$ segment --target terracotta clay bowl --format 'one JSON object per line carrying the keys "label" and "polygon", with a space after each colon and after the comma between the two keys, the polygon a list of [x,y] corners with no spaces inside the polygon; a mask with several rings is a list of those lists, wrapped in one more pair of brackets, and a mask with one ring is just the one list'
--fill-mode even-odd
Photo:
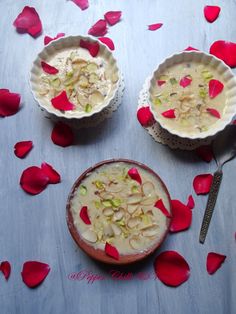
{"label": "terracotta clay bowl", "polygon": [[171,214],[171,201],[169,193],[165,185],[160,177],[151,169],[145,165],[136,161],[125,159],[113,159],[100,162],[89,168],[83,173],[80,176],[75,182],[69,194],[67,202],[66,213],[67,224],[72,237],[78,246],[88,255],[92,258],[96,260],[107,264],[118,265],[125,265],[140,261],[147,257],[159,248],[165,239],[169,231],[170,224],[171,220],[167,218],[166,232],[162,235],[161,239],[148,249],[142,252],[133,254],[121,255],[119,260],[116,260],[108,256],[103,250],[95,248],[84,240],[79,233],[75,225],[74,226],[73,216],[71,210],[71,201],[74,195],[74,192],[85,178],[87,176],[96,169],[106,164],[117,163],[122,162],[133,165],[136,165],[153,175],[159,181],[160,185],[163,190],[162,193],[165,193],[167,199],[169,204],[168,209]]}

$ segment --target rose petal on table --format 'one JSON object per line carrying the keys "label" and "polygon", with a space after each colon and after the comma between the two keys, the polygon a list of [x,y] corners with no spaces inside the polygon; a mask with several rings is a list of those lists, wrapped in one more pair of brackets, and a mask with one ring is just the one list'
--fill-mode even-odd
{"label": "rose petal on table", "polygon": [[46,45],[50,43],[52,41],[56,40],[57,39],[65,36],[65,33],[58,33],[54,38],[47,36],[44,37],[44,45]]}
{"label": "rose petal on table", "polygon": [[221,9],[219,6],[210,6],[208,5],[204,7],[204,15],[207,21],[211,23],[213,23],[218,17],[220,13]]}
{"label": "rose petal on table", "polygon": [[74,140],[74,134],[70,126],[62,122],[57,122],[59,123],[56,123],[53,129],[51,134],[51,138],[54,144],[55,144],[62,147],[67,147],[73,144]]}
{"label": "rose petal on table", "polygon": [[60,94],[55,97],[51,99],[51,103],[53,107],[59,110],[67,111],[72,110],[75,108],[74,104],[70,102],[67,96],[66,91],[62,91]]}
{"label": "rose petal on table", "polygon": [[233,68],[236,67],[236,43],[231,42],[222,40],[218,40],[213,43],[210,48],[210,54],[211,54],[224,61],[228,66]]}
{"label": "rose petal on table", "polygon": [[100,41],[106,45],[109,49],[113,51],[114,49],[115,51],[115,47],[113,42],[110,38],[106,37],[100,37],[98,38],[99,40]]}
{"label": "rose petal on table", "polygon": [[105,252],[106,254],[114,259],[119,260],[119,253],[115,246],[113,246],[107,242],[106,241],[105,248]]}
{"label": "rose petal on table", "polygon": [[25,6],[22,11],[17,17],[13,23],[13,24],[16,28],[18,32],[22,33],[26,33],[26,32],[35,38],[42,33],[42,24],[39,16],[37,12],[34,7]]}
{"label": "rose petal on table", "polygon": [[122,14],[122,12],[120,11],[109,11],[104,14],[105,19],[110,26],[112,26],[119,22],[121,18]]}
{"label": "rose petal on table", "polygon": [[49,182],[49,178],[40,167],[32,166],[24,170],[21,176],[20,181],[21,188],[26,192],[30,194],[35,195],[41,193],[47,186]]}
{"label": "rose petal on table", "polygon": [[81,39],[80,42],[80,47],[88,50],[90,54],[92,57],[96,57],[97,56],[99,52],[100,46],[97,42],[93,42]]}
{"label": "rose petal on table", "polygon": [[209,145],[204,145],[199,147],[195,150],[197,155],[203,160],[207,162],[210,162],[213,158],[213,154],[212,147]]}
{"label": "rose petal on table", "polygon": [[170,226],[170,232],[173,232],[171,233],[182,231],[187,229],[191,226],[192,218],[192,212],[190,208],[178,200],[171,200],[172,208],[172,218]]}
{"label": "rose petal on table", "polygon": [[11,265],[8,261],[4,261],[2,262],[1,262],[0,266],[0,270],[3,274],[6,280],[8,280],[9,277],[11,272]]}
{"label": "rose petal on table", "polygon": [[154,207],[158,208],[167,218],[171,218],[172,216],[166,208],[162,200],[163,199],[159,199],[155,204]]}
{"label": "rose petal on table", "polygon": [[80,211],[80,217],[85,224],[90,225],[91,223],[88,213],[88,209],[87,206],[83,206]]}
{"label": "rose petal on table", "polygon": [[213,274],[219,269],[224,261],[225,261],[226,257],[225,255],[222,255],[218,253],[213,252],[209,252],[207,256],[206,266],[208,274],[212,275]]}
{"label": "rose petal on table", "polygon": [[189,195],[187,203],[187,207],[190,207],[188,208],[193,209],[195,206],[195,202],[192,195]]}
{"label": "rose petal on table", "polygon": [[45,174],[49,179],[49,182],[48,183],[52,184],[56,184],[61,182],[61,178],[59,173],[49,164],[45,162],[41,164],[41,168]]}
{"label": "rose petal on table", "polygon": [[16,114],[19,110],[21,97],[20,94],[15,93],[11,93],[8,89],[0,89],[0,117],[5,117],[10,116]]}
{"label": "rose petal on table", "polygon": [[129,174],[130,178],[136,181],[140,184],[142,184],[142,180],[140,175],[137,169],[138,168],[130,168],[128,171],[128,176]]}
{"label": "rose petal on table", "polygon": [[86,10],[89,6],[89,1],[87,0],[72,0],[72,2],[73,2],[78,6],[80,6],[78,7],[82,10]]}
{"label": "rose petal on table", "polygon": [[208,108],[206,109],[208,113],[209,113],[213,116],[219,119],[221,118],[221,116],[218,110],[217,110],[213,108]]}
{"label": "rose petal on table", "polygon": [[158,80],[157,83],[158,86],[161,86],[165,84],[167,82],[163,80]]}
{"label": "rose petal on table", "polygon": [[235,120],[231,123],[234,125],[236,125],[236,120]]}
{"label": "rose petal on table", "polygon": [[183,50],[185,51],[199,51],[199,49],[189,46],[188,47]]}
{"label": "rose petal on table", "polygon": [[104,36],[107,32],[107,24],[106,20],[101,19],[99,20],[89,29],[88,34],[94,36],[98,37],[100,36]]}
{"label": "rose petal on table", "polygon": [[185,88],[191,84],[192,80],[192,78],[188,76],[186,76],[182,78],[181,79],[179,83],[179,85],[183,87],[184,88]]}
{"label": "rose petal on table", "polygon": [[149,106],[145,107],[141,107],[138,111],[137,114],[137,118],[140,124],[144,127],[148,127],[152,125],[155,121],[153,115],[150,110]]}
{"label": "rose petal on table", "polygon": [[224,84],[222,83],[218,80],[213,79],[209,81],[208,88],[209,97],[213,99],[214,98],[220,94],[223,90],[224,88]]}
{"label": "rose petal on table", "polygon": [[154,31],[161,28],[163,25],[163,23],[157,23],[149,25],[148,26],[148,30],[153,31]]}
{"label": "rose petal on table", "polygon": [[193,186],[194,190],[197,195],[201,195],[208,194],[210,190],[212,184],[213,178],[212,174],[200,174],[195,177],[193,181]]}
{"label": "rose petal on table", "polygon": [[157,256],[154,262],[154,268],[157,278],[167,286],[176,287],[182,284],[186,281],[187,281],[190,275],[190,268],[186,260],[178,252],[174,251],[167,251],[163,252]]}
{"label": "rose petal on table", "polygon": [[41,66],[44,72],[51,75],[52,75],[56,74],[60,71],[54,67],[43,61],[41,61]]}
{"label": "rose petal on table", "polygon": [[168,118],[173,119],[171,118],[176,118],[175,113],[175,109],[170,109],[166,111],[161,113],[163,117],[164,116],[166,118]]}
{"label": "rose petal on table", "polygon": [[45,279],[50,271],[50,267],[48,264],[37,261],[28,261],[23,264],[23,268],[21,274],[23,282],[24,282],[28,287],[33,288],[41,284]]}
{"label": "rose petal on table", "polygon": [[20,141],[22,142],[17,142],[14,147],[14,153],[18,158],[22,158],[26,157],[26,155],[30,152],[33,147],[33,142],[31,141]]}

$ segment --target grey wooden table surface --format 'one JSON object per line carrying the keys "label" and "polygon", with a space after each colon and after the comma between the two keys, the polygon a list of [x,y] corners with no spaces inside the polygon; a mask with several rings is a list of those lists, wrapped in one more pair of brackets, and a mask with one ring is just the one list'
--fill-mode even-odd
{"label": "grey wooden table surface", "polygon": [[[205,245],[199,245],[198,240],[199,230],[207,198],[195,196],[196,206],[193,212],[193,220],[191,228],[186,232],[170,235],[160,250],[176,250],[186,258],[191,268],[191,277],[186,283],[176,289],[165,286],[160,281],[152,279],[140,280],[136,278],[137,273],[144,272],[152,273],[154,256],[141,265],[127,268],[121,271],[132,272],[133,276],[131,280],[112,280],[108,272],[113,268],[106,267],[93,261],[77,248],[68,231],[65,218],[65,206],[68,193],[73,183],[81,172],[98,161],[114,157],[125,157],[143,162],[158,172],[168,187],[172,197],[184,201],[192,191],[192,180],[196,174],[215,171],[215,162],[208,164],[201,161],[191,152],[172,151],[168,147],[158,144],[141,128],[136,119],[136,110],[138,94],[146,77],[163,58],[190,45],[208,52],[211,42],[220,39],[236,41],[236,0],[207,1],[199,0],[133,0],[127,1],[91,0],[89,9],[83,12],[68,0],[33,0],[29,1],[1,0],[0,5],[1,16],[0,21],[0,86],[22,94],[23,106],[17,115],[0,120],[0,260],[9,260],[12,264],[12,273],[8,283],[0,276],[0,314],[57,313],[103,314],[128,313],[168,314],[209,313],[236,313],[236,246],[234,236],[236,229],[235,160],[225,166],[224,177],[213,219]],[[79,131],[75,145],[64,149],[53,144],[50,139],[52,123],[42,115],[31,95],[28,81],[31,64],[36,55],[43,47],[43,38],[45,34],[53,36],[60,31],[68,34],[86,34],[89,27],[110,10],[122,10],[123,18],[120,23],[109,29],[109,36],[114,40],[116,47],[115,54],[125,78],[126,88],[122,105],[112,118],[98,127]],[[51,185],[42,193],[37,196],[29,196],[19,188],[19,178],[25,168],[32,165],[39,165],[44,161],[50,163],[62,174],[62,184]],[[11,24],[25,5],[30,5],[36,8],[41,18],[44,30],[43,35],[35,40],[27,34],[18,35]],[[51,271],[43,284],[32,291],[22,283],[20,272],[25,260],[38,260],[48,263],[51,267]],[[205,268],[206,255],[210,250],[227,255],[227,259],[221,269],[213,276],[208,275]],[[92,273],[106,276],[106,280],[89,283],[85,280],[78,281],[68,280],[68,274],[86,269]],[[34,148],[27,158],[23,160],[16,158],[13,152],[14,143],[22,140],[33,140]],[[203,17],[203,7],[207,4],[218,4],[223,8],[220,17],[214,24],[208,24]],[[147,25],[161,21],[165,25],[156,32],[147,31]]]}

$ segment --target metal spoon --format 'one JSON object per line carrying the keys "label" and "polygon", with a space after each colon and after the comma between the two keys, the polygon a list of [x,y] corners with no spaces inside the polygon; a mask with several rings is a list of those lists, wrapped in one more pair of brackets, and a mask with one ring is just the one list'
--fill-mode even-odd
{"label": "metal spoon", "polygon": [[208,199],[202,224],[199,238],[199,242],[203,244],[204,243],[212,216],[216,202],[221,182],[223,175],[222,168],[225,163],[233,159],[236,155],[236,125],[229,125],[224,131],[219,134],[213,142],[213,151],[214,155],[218,168],[214,174],[212,183]]}

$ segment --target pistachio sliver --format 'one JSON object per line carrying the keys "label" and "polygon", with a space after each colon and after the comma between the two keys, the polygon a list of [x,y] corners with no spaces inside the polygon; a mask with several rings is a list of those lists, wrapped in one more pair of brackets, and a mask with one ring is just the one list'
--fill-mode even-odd
{"label": "pistachio sliver", "polygon": [[177,82],[176,78],[170,78],[170,84],[173,85],[177,84]]}
{"label": "pistachio sliver", "polygon": [[105,200],[101,202],[104,207],[112,207],[112,205],[111,200]]}
{"label": "pistachio sliver", "polygon": [[79,191],[80,189],[80,195],[85,196],[87,194],[87,190],[86,186],[82,185],[81,184]]}
{"label": "pistachio sliver", "polygon": [[92,107],[88,102],[85,107],[85,111],[86,113],[90,113],[92,111]]}
{"label": "pistachio sliver", "polygon": [[61,84],[61,80],[59,78],[55,78],[50,81],[50,85],[55,88],[58,88]]}

